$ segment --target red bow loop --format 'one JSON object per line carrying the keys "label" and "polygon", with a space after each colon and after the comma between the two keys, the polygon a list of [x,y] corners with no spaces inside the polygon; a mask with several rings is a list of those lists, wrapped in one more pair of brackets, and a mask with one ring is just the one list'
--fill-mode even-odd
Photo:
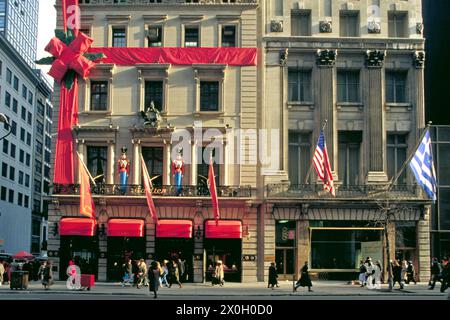
{"label": "red bow loop", "polygon": [[62,54],[65,49],[66,51],[67,45],[59,39],[55,37],[54,38],[53,37],[45,48],[45,51],[49,52],[50,54],[56,58],[59,58]]}

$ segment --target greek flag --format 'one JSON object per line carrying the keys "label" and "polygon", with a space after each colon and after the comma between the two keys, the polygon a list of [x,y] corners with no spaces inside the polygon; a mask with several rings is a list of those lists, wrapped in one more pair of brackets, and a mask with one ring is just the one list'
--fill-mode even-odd
{"label": "greek flag", "polygon": [[419,185],[423,188],[430,198],[434,201],[436,200],[436,176],[433,162],[432,147],[430,134],[428,129],[422,140],[409,165],[413,172],[416,178]]}

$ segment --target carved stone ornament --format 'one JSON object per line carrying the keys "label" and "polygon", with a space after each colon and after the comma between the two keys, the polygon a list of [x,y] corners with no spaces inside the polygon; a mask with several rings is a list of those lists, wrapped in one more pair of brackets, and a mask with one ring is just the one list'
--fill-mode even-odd
{"label": "carved stone ornament", "polygon": [[385,55],[386,54],[385,51],[375,50],[368,50],[366,53],[366,62],[368,67],[382,67],[384,61]]}
{"label": "carved stone ornament", "polygon": [[282,66],[286,65],[286,64],[288,57],[288,48],[287,48],[280,50],[280,65]]}
{"label": "carved stone ornament", "polygon": [[423,34],[424,27],[423,23],[419,22],[420,23],[416,23],[416,33],[420,35]]}
{"label": "carved stone ornament", "polygon": [[150,105],[146,110],[145,112],[141,110],[141,116],[144,120],[144,126],[149,126],[153,128],[159,128],[161,119],[160,111],[156,109],[153,100]]}
{"label": "carved stone ornament", "polygon": [[316,54],[317,56],[316,62],[318,66],[333,66],[335,63],[337,54],[337,50],[322,50],[318,49]]}
{"label": "carved stone ornament", "polygon": [[379,22],[375,21],[370,21],[368,24],[368,33],[373,34],[380,34],[381,32],[381,24]]}
{"label": "carved stone ornament", "polygon": [[271,32],[283,32],[283,21],[277,20],[272,20],[271,23],[270,28]]}
{"label": "carved stone ornament", "polygon": [[323,20],[319,22],[319,27],[320,33],[332,33],[332,21],[330,20]]}
{"label": "carved stone ornament", "polygon": [[415,50],[413,59],[414,63],[414,66],[417,68],[423,68],[425,63],[425,52],[423,51],[416,51]]}

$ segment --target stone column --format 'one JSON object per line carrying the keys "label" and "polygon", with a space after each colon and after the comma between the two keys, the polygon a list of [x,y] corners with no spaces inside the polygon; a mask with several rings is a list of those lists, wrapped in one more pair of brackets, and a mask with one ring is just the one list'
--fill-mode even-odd
{"label": "stone column", "polygon": [[140,140],[136,139],[132,140],[133,147],[133,151],[132,168],[133,176],[132,183],[136,185],[140,184],[141,181],[140,176],[140,167],[141,163],[140,158]]}
{"label": "stone column", "polygon": [[296,253],[297,259],[295,272],[296,276],[296,280],[300,276],[299,271],[302,266],[303,266],[305,261],[308,261],[310,270],[311,268],[311,261],[309,261],[310,244],[309,229],[309,220],[298,220],[296,224],[297,228],[296,232],[297,238],[297,243]]}
{"label": "stone column", "polygon": [[425,109],[424,86],[424,75],[425,51],[415,51],[413,59],[413,63],[415,67],[414,74],[415,85],[412,87],[415,88],[415,100],[416,124],[416,139],[419,138],[425,126]]}
{"label": "stone column", "polygon": [[365,137],[369,146],[368,155],[369,168],[367,178],[367,183],[384,183],[388,180],[386,172],[385,156],[386,144],[384,101],[383,70],[383,63],[385,55],[384,51],[375,50],[371,51],[367,51],[366,56],[368,91],[365,116],[366,130]]}
{"label": "stone column", "polygon": [[223,147],[224,153],[222,158],[223,160],[223,166],[222,164],[223,170],[222,185],[227,186],[229,181],[228,176],[228,160],[229,154],[228,156],[229,150],[229,144],[227,140],[222,140]]}
{"label": "stone column", "polygon": [[[77,149],[79,156],[82,161],[86,163],[86,158],[84,154],[84,150],[85,142],[86,141],[77,139],[76,141],[77,145]],[[74,170],[76,171],[75,174],[76,180],[75,180],[77,184],[80,184],[80,178],[78,172],[78,170]],[[74,167],[78,168],[78,164]],[[79,162],[77,161],[76,161],[77,163]]]}
{"label": "stone column", "polygon": [[[324,131],[331,168],[336,181],[337,163],[337,123],[336,110],[334,106],[335,102],[334,79],[334,69],[337,52],[336,50],[318,50],[316,63],[318,68],[318,88],[319,88],[317,97],[319,112],[319,120],[316,138],[318,138],[320,130],[325,120],[328,120]],[[315,145],[318,139],[314,139],[313,144]]]}
{"label": "stone column", "polygon": [[431,261],[430,258],[431,253],[430,248],[430,220],[431,206],[428,205],[423,208],[423,219],[419,220],[417,227],[417,251],[419,270],[417,270],[419,277],[418,281],[422,282],[426,282],[429,280],[431,271],[430,266]]}
{"label": "stone column", "polygon": [[171,180],[171,143],[169,140],[165,140],[165,164],[164,162],[165,169],[163,175],[163,184],[166,185],[172,185]]}
{"label": "stone column", "polygon": [[106,183],[109,184],[114,184],[115,164],[116,164],[115,157],[115,141],[111,140],[108,145],[108,161],[107,170]]}

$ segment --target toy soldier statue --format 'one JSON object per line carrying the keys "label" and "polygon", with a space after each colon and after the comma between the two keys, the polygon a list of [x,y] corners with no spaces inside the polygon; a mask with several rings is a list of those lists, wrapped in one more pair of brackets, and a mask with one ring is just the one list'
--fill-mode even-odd
{"label": "toy soldier statue", "polygon": [[172,171],[174,179],[174,184],[176,187],[177,195],[181,195],[182,178],[184,174],[184,168],[185,164],[181,154],[182,152],[182,148],[179,148],[177,157],[172,163]]}
{"label": "toy soldier statue", "polygon": [[130,162],[127,157],[126,155],[127,149],[126,147],[122,147],[121,151],[122,153],[118,161],[118,171],[120,179],[121,189],[122,193],[126,193],[126,187],[130,169]]}

